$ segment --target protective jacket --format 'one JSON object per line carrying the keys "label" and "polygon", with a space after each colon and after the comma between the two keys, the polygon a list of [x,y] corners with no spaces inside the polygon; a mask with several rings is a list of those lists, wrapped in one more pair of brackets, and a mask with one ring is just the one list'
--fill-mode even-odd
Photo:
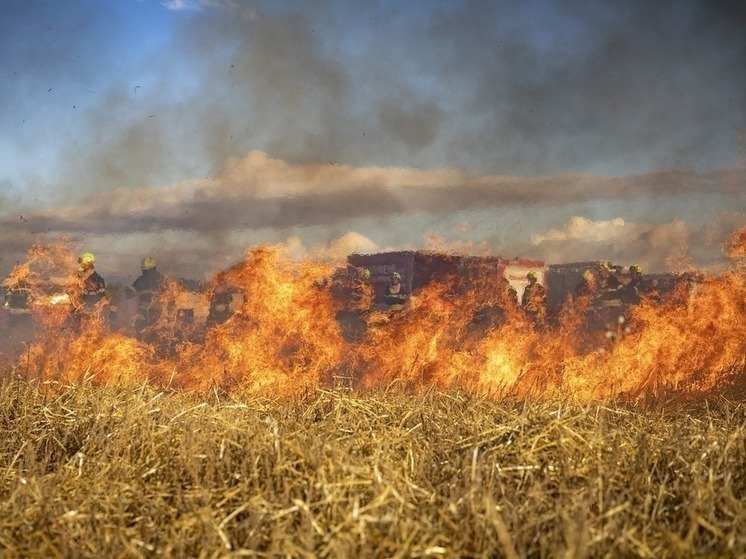
{"label": "protective jacket", "polygon": [[30,314],[31,291],[25,284],[20,284],[7,291],[5,298],[4,305],[11,314]]}
{"label": "protective jacket", "polygon": [[544,307],[545,301],[545,290],[543,286],[537,282],[527,286],[524,291],[522,297],[522,306],[526,311],[537,313]]}
{"label": "protective jacket", "polygon": [[138,299],[138,307],[142,309],[149,308],[155,296],[161,287],[162,275],[156,268],[141,271],[142,275],[135,280],[132,285],[133,290],[137,293]]}
{"label": "protective jacket", "polygon": [[406,302],[407,298],[407,294],[403,293],[401,284],[391,284],[387,286],[384,298],[385,303],[389,306],[396,305],[402,305]]}
{"label": "protective jacket", "polygon": [[81,296],[83,303],[87,306],[92,306],[103,300],[106,294],[105,281],[94,269],[91,272],[83,276],[81,287]]}

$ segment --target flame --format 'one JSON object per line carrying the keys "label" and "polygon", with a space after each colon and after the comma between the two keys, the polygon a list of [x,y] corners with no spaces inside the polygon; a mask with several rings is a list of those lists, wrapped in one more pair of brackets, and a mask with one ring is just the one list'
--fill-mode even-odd
{"label": "flame", "polygon": [[724,248],[724,252],[727,257],[734,260],[739,259],[746,259],[746,225],[732,234],[727,241]]}
{"label": "flame", "polygon": [[[587,401],[642,397],[676,391],[694,395],[705,394],[743,383],[746,367],[746,279],[742,266],[692,283],[683,279],[669,294],[646,297],[613,327],[611,339],[600,327],[589,295],[572,298],[557,317],[537,320],[523,312],[498,275],[477,271],[464,277],[449,277],[418,290],[403,309],[394,312],[371,309],[372,290],[364,284],[347,285],[329,266],[312,261],[296,262],[286,259],[278,247],[262,246],[248,251],[242,261],[212,277],[197,294],[171,277],[153,302],[159,311],[145,329],[135,329],[135,315],[124,312],[134,299],[114,297],[84,312],[77,302],[74,257],[63,245],[32,248],[27,262],[18,265],[5,285],[29,286],[34,295],[30,313],[38,326],[35,340],[16,357],[15,370],[33,377],[127,383],[150,382],[174,387],[292,398],[345,379],[361,390],[427,391],[456,389],[487,397],[543,398],[561,396]],[[227,289],[233,294],[230,318],[211,325],[206,322],[210,298]],[[732,236],[729,254],[742,255],[744,228]],[[349,299],[349,289],[360,291],[357,298]],[[348,335],[351,325],[358,329],[355,336]]]}

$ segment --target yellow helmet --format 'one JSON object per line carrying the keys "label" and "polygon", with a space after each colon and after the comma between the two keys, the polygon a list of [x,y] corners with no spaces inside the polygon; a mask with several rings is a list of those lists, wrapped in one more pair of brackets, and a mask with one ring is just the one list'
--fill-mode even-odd
{"label": "yellow helmet", "polygon": [[634,264],[629,267],[630,274],[631,273],[633,273],[642,274],[642,270],[641,266],[637,265],[638,264]]}
{"label": "yellow helmet", "polygon": [[370,280],[371,277],[371,273],[369,269],[366,268],[361,271],[360,276],[362,280],[366,281]]}
{"label": "yellow helmet", "polygon": [[147,256],[142,259],[141,264],[141,268],[143,271],[148,270],[154,269],[155,268],[157,263],[156,262],[155,258],[154,258],[150,256]]}
{"label": "yellow helmet", "polygon": [[78,261],[81,265],[85,267],[89,266],[93,266],[95,262],[95,257],[91,252],[86,252],[79,256]]}
{"label": "yellow helmet", "polygon": [[533,271],[529,271],[526,276],[527,279],[532,280],[532,279],[534,280],[538,279],[537,273]]}

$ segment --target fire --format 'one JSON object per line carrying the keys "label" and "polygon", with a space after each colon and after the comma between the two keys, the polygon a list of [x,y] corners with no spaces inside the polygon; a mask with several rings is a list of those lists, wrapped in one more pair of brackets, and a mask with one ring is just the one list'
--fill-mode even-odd
{"label": "fire", "polygon": [[[187,389],[215,390],[252,395],[298,397],[318,387],[333,386],[342,379],[361,390],[461,390],[488,397],[541,398],[560,395],[586,401],[659,395],[669,391],[704,394],[743,382],[746,366],[746,276],[739,266],[721,275],[682,282],[666,296],[645,296],[607,338],[604,332],[588,326],[592,310],[588,295],[573,297],[554,318],[528,317],[498,275],[449,276],[416,290],[404,309],[392,312],[370,308],[371,290],[361,289],[358,298],[350,299],[335,283],[349,277],[317,262],[290,262],[277,247],[263,246],[248,251],[242,261],[210,278],[198,293],[175,279],[167,279],[155,300],[158,312],[147,328],[136,330],[132,299],[113,297],[91,309],[82,309],[76,296],[75,259],[62,245],[32,249],[28,261],[16,267],[6,285],[27,288],[32,294],[30,307],[36,338],[15,358],[15,371],[30,376],[79,382],[154,383]],[[229,293],[230,308],[223,320],[210,321],[209,301],[220,293]],[[744,229],[731,238],[730,254],[742,254]]]}
{"label": "fire", "polygon": [[731,235],[724,248],[724,251],[727,257],[731,259],[742,259],[746,258],[746,226],[744,226]]}
{"label": "fire", "polygon": [[164,360],[161,365],[164,374],[174,371],[177,382],[188,387],[206,388],[217,386],[242,390],[252,394],[288,394],[329,382],[336,367],[341,364],[344,346],[339,326],[334,318],[333,307],[328,293],[314,288],[313,280],[327,271],[313,263],[294,267],[289,261],[282,259],[277,249],[262,247],[249,251],[244,261],[216,277],[207,292],[214,291],[220,283],[227,283],[243,295],[240,307],[229,320],[208,330],[199,342],[188,341],[178,344],[175,356]]}

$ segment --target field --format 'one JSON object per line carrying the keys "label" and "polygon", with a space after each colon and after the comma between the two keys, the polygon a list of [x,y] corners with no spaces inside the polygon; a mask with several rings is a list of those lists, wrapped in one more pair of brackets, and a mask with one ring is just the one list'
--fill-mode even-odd
{"label": "field", "polygon": [[[24,285],[40,285],[24,318],[35,337],[23,343],[8,329],[13,348],[0,362],[0,557],[11,557],[588,557],[746,557],[746,275],[742,266],[642,300],[608,330],[588,326],[597,312],[590,295],[574,297],[553,321],[534,320],[502,298],[498,284],[455,291],[436,283],[412,295],[404,311],[388,314],[368,309],[360,313],[318,280],[330,271],[317,262],[291,263],[272,248],[258,247],[214,281],[228,281],[246,294],[230,319],[215,325],[179,322],[178,310],[191,304],[183,287],[171,282],[158,297],[159,319],[142,331],[132,328],[116,298],[78,316],[43,289],[45,278],[71,267],[74,257],[60,249],[39,247],[13,276]],[[351,314],[366,323],[359,336],[347,336],[340,319]],[[481,321],[486,308],[503,310],[495,324]]]}
{"label": "field", "polygon": [[746,555],[746,406],[723,397],[640,401],[633,405],[521,400],[496,402],[455,391],[433,391],[417,395],[379,390],[352,392],[320,389],[288,401],[205,392],[159,390],[144,384],[131,387],[8,380],[0,384],[0,472],[0,547],[3,557],[520,557],[733,557]]}

